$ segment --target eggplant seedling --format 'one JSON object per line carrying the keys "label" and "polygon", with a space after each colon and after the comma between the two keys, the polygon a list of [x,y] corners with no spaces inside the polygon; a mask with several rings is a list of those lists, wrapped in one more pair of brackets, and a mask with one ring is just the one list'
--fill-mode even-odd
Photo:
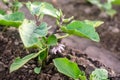
{"label": "eggplant seedling", "polygon": [[[20,35],[20,37],[26,49],[27,48],[34,48],[38,49],[38,52],[34,53],[30,53],[30,54],[22,58],[19,57],[14,60],[10,67],[10,73],[19,69],[20,68],[29,61],[34,58],[37,58],[38,60],[39,66],[37,66],[34,70],[35,73],[39,74],[42,69],[42,68],[44,65],[44,63],[47,59],[50,54],[50,53],[55,54],[62,53],[65,49],[65,45],[64,45],[61,43],[59,43],[59,39],[60,40],[71,35],[82,37],[93,40],[94,41],[99,42],[100,39],[98,34],[95,29],[95,28],[99,26],[104,22],[100,21],[94,21],[86,20],[84,21],[76,20],[75,21],[73,16],[69,18],[65,18],[65,17],[63,14],[62,10],[58,10],[51,5],[51,4],[44,2],[36,2],[30,3],[32,2],[27,2],[26,5],[30,12],[34,18],[34,20],[29,20],[25,18],[23,13],[19,12],[14,12],[11,14],[1,15],[0,13],[0,24],[3,25],[12,26],[17,27]],[[68,76],[74,78],[72,79],[77,79],[86,80],[85,73],[78,68],[77,64],[72,62],[65,58],[57,58],[53,60],[53,61],[59,72],[60,72]],[[49,31],[49,24],[48,24],[42,20],[46,15],[50,16],[54,18],[55,18],[56,24],[56,28],[51,34]],[[63,33],[63,35],[57,36],[61,33]],[[65,64],[64,66],[60,66],[63,64]],[[73,71],[74,70],[76,71]],[[93,74],[94,76],[94,73]]]}

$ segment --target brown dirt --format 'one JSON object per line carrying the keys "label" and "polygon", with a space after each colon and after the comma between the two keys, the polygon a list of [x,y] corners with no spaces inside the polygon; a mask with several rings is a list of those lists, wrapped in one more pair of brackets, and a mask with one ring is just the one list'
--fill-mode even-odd
{"label": "brown dirt", "polygon": [[[119,75],[114,73],[114,71],[106,66],[105,65],[107,64],[103,64],[99,61],[92,58],[83,53],[88,53],[81,49],[80,49],[81,51],[74,50],[67,47],[65,52],[63,54],[56,56],[58,55],[51,55],[50,59],[49,57],[49,62],[47,62],[46,67],[48,68],[44,68],[41,73],[41,74],[38,75],[33,72],[34,67],[38,66],[37,65],[36,60],[32,60],[20,69],[12,73],[9,73],[9,67],[15,58],[19,56],[22,57],[36,50],[31,50],[28,52],[24,47],[21,41],[17,30],[13,28],[9,28],[3,32],[2,33],[3,27],[0,27],[0,80],[73,80],[59,73],[58,72],[54,66],[52,62],[52,59],[56,57],[66,57],[73,61],[77,62],[79,66],[80,69],[85,71],[88,76],[95,68],[105,67],[109,72],[109,76],[110,80],[118,80],[120,79]],[[57,0],[57,2],[53,2],[51,1],[56,1],[54,0],[44,0],[52,3],[56,6],[62,9],[63,9],[64,13],[67,14],[66,17],[75,16],[76,19],[82,20],[86,19],[95,20],[103,20],[104,22],[104,24],[96,30],[100,33],[101,41],[101,47],[113,52],[118,55],[120,54],[120,32],[120,28],[119,23],[120,25],[119,19],[120,21],[120,16],[119,11],[120,13],[119,7],[116,7],[114,8],[118,10],[118,14],[113,18],[111,18],[107,16],[100,12],[98,8],[87,3],[83,0],[76,1],[72,0],[68,0],[60,1],[62,0]],[[75,57],[73,57],[69,56],[71,55]],[[120,65],[115,64],[118,66]],[[88,44],[90,43],[91,45],[90,41]],[[96,46],[96,47],[100,48],[97,46]],[[86,48],[85,46],[84,50]],[[104,58],[103,62],[105,60]],[[100,51],[99,49],[98,51]],[[103,56],[105,56],[104,54]],[[117,63],[119,64],[119,62]],[[118,68],[120,67],[116,67]]]}

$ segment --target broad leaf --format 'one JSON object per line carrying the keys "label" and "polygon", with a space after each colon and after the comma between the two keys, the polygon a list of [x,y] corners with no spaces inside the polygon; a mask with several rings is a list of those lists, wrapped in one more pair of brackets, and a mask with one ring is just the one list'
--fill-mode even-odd
{"label": "broad leaf", "polygon": [[80,75],[84,75],[83,74],[78,67],[76,63],[70,61],[66,58],[57,58],[53,60],[54,64],[58,70],[60,72],[74,79],[78,79]]}
{"label": "broad leaf", "polygon": [[48,37],[47,42],[48,45],[51,46],[57,45],[57,39],[55,35],[52,35]]}
{"label": "broad leaf", "polygon": [[26,56],[22,58],[16,58],[14,62],[11,64],[10,68],[10,72],[12,72],[20,68],[21,67],[30,60],[36,57],[42,52],[47,49],[44,49],[42,50],[37,53],[33,53]]}
{"label": "broad leaf", "polygon": [[42,3],[38,2],[34,2],[34,3],[29,2],[26,4],[31,13],[31,14],[36,15],[40,16],[38,15],[45,15],[43,14],[48,15],[49,15],[56,18],[60,18],[60,12],[56,9],[50,4],[45,2],[40,2]]}
{"label": "broad leaf", "polygon": [[49,15],[56,18],[60,18],[60,12],[56,9],[50,4],[45,2],[41,3],[42,8],[41,6],[41,13],[44,14]]}
{"label": "broad leaf", "polygon": [[19,32],[22,40],[26,48],[37,46],[39,41],[39,37],[43,37],[47,35],[47,30],[48,32],[47,25],[47,24],[43,22],[44,23],[41,23],[38,27],[34,22],[30,21],[30,22],[26,20],[25,19],[23,23],[19,28]]}
{"label": "broad leaf", "polygon": [[108,80],[108,74],[107,70],[103,69],[95,69],[90,76],[90,80]]}
{"label": "broad leaf", "polygon": [[23,20],[24,20],[24,14],[20,12],[15,12],[15,13],[4,15],[0,15],[0,23],[1,25],[12,26],[17,27],[21,25]]}
{"label": "broad leaf", "polygon": [[96,21],[84,20],[85,23],[92,26],[96,28],[97,27],[98,27],[105,22],[101,21]]}
{"label": "broad leaf", "polygon": [[33,3],[30,2],[26,3],[27,8],[29,9],[32,15],[36,15],[39,16],[40,14],[41,3],[39,2],[35,2]]}
{"label": "broad leaf", "polygon": [[99,42],[100,38],[99,40],[99,36],[97,32],[96,32],[94,27],[83,22],[79,21],[74,21],[72,22],[65,27],[66,26],[61,27],[62,30],[67,33],[78,36],[87,38],[97,42]]}

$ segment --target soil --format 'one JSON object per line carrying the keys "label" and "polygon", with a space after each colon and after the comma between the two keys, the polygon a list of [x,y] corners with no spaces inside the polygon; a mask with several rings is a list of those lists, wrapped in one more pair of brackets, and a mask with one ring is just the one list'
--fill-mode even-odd
{"label": "soil", "polygon": [[[23,57],[26,55],[27,55],[32,52],[34,52],[37,50],[29,50],[29,51],[24,48],[23,44],[20,39],[20,37],[17,30],[14,28],[8,28],[4,30],[4,26],[0,26],[0,80],[73,80],[62,74],[58,73],[51,60],[57,57],[66,57],[75,62],[76,62],[81,70],[85,71],[87,76],[96,68],[104,68],[108,70],[109,72],[109,76],[110,80],[120,80],[120,74],[119,76],[120,70],[119,71],[120,67],[120,42],[120,28],[119,23],[120,25],[119,19],[120,21],[120,15],[119,13],[120,11],[118,6],[113,7],[119,12],[112,18],[111,18],[103,13],[104,12],[101,13],[99,9],[97,7],[85,2],[84,0],[76,0],[78,1],[70,0],[62,0],[64,1],[58,0],[43,0],[45,1],[53,3],[55,6],[62,9],[66,15],[66,17],[75,16],[75,19],[83,20],[87,19],[94,20],[100,20],[104,21],[104,23],[101,27],[97,28],[97,30],[99,33],[101,38],[101,42],[97,44],[88,40],[75,37],[73,37],[63,40],[63,42],[67,42],[66,45],[66,50],[63,54],[53,55],[50,56],[46,64],[46,67],[42,69],[42,72],[38,75],[33,72],[33,70],[38,64],[36,63],[36,59],[31,60],[20,69],[12,73],[9,73],[9,69],[10,65],[16,57]],[[102,58],[100,59],[99,59],[98,54],[95,56],[96,53],[101,53],[102,53],[103,50]],[[48,20],[48,24],[49,22],[52,26],[54,23],[54,22]],[[27,15],[28,18],[32,18],[31,16]],[[95,58],[91,57],[90,55],[94,56]],[[72,40],[74,39],[76,42],[76,43]],[[26,9],[23,9],[23,11],[25,10],[26,12]],[[67,47],[70,45],[72,47]],[[94,49],[98,51],[95,52]],[[107,54],[108,56],[110,58],[107,58]],[[106,63],[105,64],[106,61],[110,61]],[[47,19],[48,18],[44,19],[47,20]],[[99,55],[100,57],[101,55],[99,54]],[[110,62],[111,60],[112,64]],[[75,48],[77,49],[72,49]],[[108,51],[110,52],[105,52]],[[72,54],[72,58],[71,56]],[[114,69],[113,67],[114,65]],[[117,71],[118,69],[118,73]]]}

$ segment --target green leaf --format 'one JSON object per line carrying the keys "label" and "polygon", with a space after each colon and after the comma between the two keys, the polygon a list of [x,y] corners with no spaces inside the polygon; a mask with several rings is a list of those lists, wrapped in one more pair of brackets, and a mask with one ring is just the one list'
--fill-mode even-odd
{"label": "green leaf", "polygon": [[6,13],[4,10],[0,9],[0,14],[3,15]]}
{"label": "green leaf", "polygon": [[57,39],[55,35],[52,35],[48,37],[47,42],[48,45],[51,46],[57,45]]}
{"label": "green leaf", "polygon": [[[84,75],[79,75],[80,80],[87,80],[86,76]],[[83,71],[83,73],[84,73],[84,72]]]}
{"label": "green leaf", "polygon": [[34,2],[34,3],[29,2],[26,4],[31,13],[31,14],[39,16],[40,15],[45,15],[43,14],[48,15],[49,15],[56,18],[60,18],[60,12],[56,9],[50,4],[45,2],[40,2],[42,3],[38,2]]}
{"label": "green leaf", "polygon": [[115,0],[111,3],[114,5],[120,5],[120,0]]}
{"label": "green leaf", "polygon": [[108,10],[105,12],[112,17],[117,13],[116,10],[112,9]]}
{"label": "green leaf", "polygon": [[107,2],[102,5],[102,6],[104,10],[108,10],[112,9],[112,4],[111,3],[107,3]]}
{"label": "green leaf", "polygon": [[103,69],[95,69],[90,76],[90,80],[108,80],[108,74],[107,70]]}
{"label": "green leaf", "polygon": [[65,27],[66,26],[61,27],[62,30],[67,33],[78,36],[87,38],[97,42],[99,42],[100,38],[99,40],[99,36],[97,32],[96,32],[94,27],[90,25],[83,23],[85,22],[78,21],[74,21],[72,22]]}
{"label": "green leaf", "polygon": [[95,21],[87,20],[82,21],[86,23],[85,24],[91,25],[91,26],[95,27],[95,28],[100,26],[100,25],[104,23],[103,21]]}
{"label": "green leaf", "polygon": [[50,4],[45,2],[41,3],[42,8],[41,6],[41,13],[44,14],[49,15],[56,18],[60,18],[60,12],[56,9]]}
{"label": "green leaf", "polygon": [[102,3],[101,5],[100,0],[86,0],[89,2],[92,4],[93,4],[99,7],[100,9],[102,7]]}
{"label": "green leaf", "polygon": [[14,3],[13,1],[13,6],[19,8],[21,8],[23,6],[21,2],[15,1]]}
{"label": "green leaf", "polygon": [[29,9],[32,15],[36,15],[39,16],[40,14],[41,3],[39,1],[38,3],[36,2],[33,3],[29,2],[27,3],[26,4],[27,8]]}
{"label": "green leaf", "polygon": [[0,15],[0,25],[12,26],[17,27],[21,25],[23,20],[24,20],[24,14],[20,12],[15,12],[15,13],[4,15]]}
{"label": "green leaf", "polygon": [[19,32],[22,40],[26,48],[38,46],[39,38],[42,37],[46,36],[48,31],[47,26],[47,24],[43,22],[44,23],[41,23],[38,27],[34,22],[30,21],[24,20],[23,24],[19,27]]}
{"label": "green leaf", "polygon": [[70,61],[66,58],[57,58],[53,60],[55,66],[58,70],[60,72],[74,79],[78,79],[80,74],[81,76],[83,74],[78,67],[76,63]]}
{"label": "green leaf", "polygon": [[35,67],[34,70],[35,73],[38,74],[41,72],[41,67]]}
{"label": "green leaf", "polygon": [[26,56],[22,58],[16,58],[15,61],[11,64],[10,69],[10,73],[20,68],[21,67],[30,60],[36,57],[42,52],[47,49],[43,49],[37,53],[33,53]]}
{"label": "green leaf", "polygon": [[19,10],[23,5],[21,2],[15,1],[12,3],[12,8],[14,12]]}
{"label": "green leaf", "polygon": [[47,58],[48,50],[46,49],[45,51],[41,52],[42,53],[38,56],[38,60],[42,62],[44,60]]}

